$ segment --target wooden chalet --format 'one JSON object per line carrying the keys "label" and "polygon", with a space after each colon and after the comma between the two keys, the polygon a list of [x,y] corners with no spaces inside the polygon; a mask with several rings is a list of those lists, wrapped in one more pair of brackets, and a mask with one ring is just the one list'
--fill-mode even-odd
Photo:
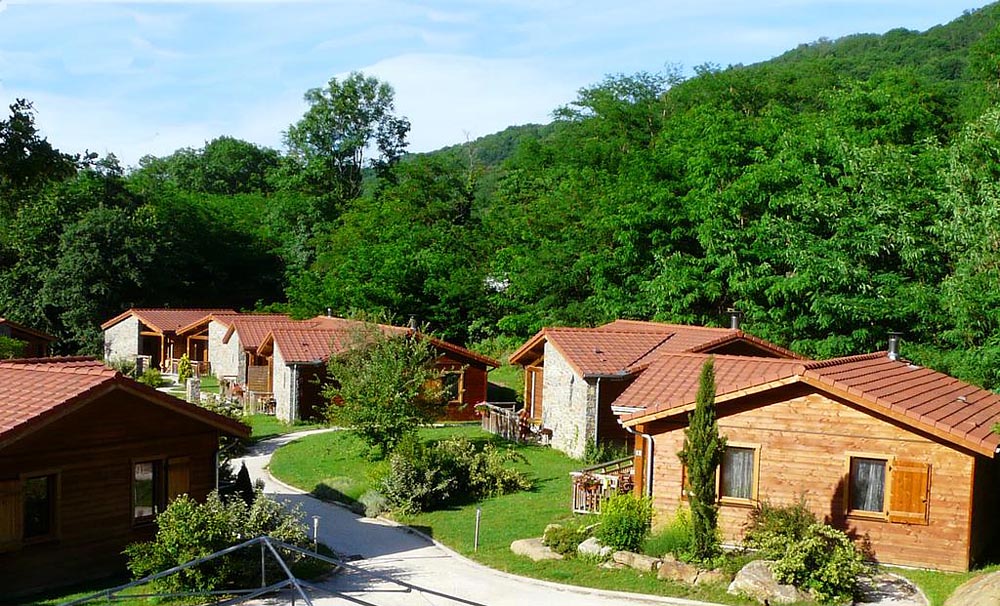
{"label": "wooden chalet", "polygon": [[575,457],[582,457],[588,445],[607,443],[624,444],[631,439],[628,431],[622,428],[612,410],[612,404],[654,360],[667,353],[695,352],[771,358],[799,359],[798,354],[741,331],[734,320],[732,328],[716,328],[624,320],[618,320],[595,328],[545,328],[531,338],[510,356],[510,362],[524,367],[524,414],[535,425],[551,433],[551,446]]}
{"label": "wooden chalet", "polygon": [[166,373],[176,372],[176,363],[182,355],[187,354],[190,360],[198,366],[199,372],[209,366],[208,336],[199,333],[182,335],[181,330],[213,314],[236,314],[232,309],[206,309],[132,308],[100,325],[104,333],[104,359],[110,361],[119,359],[132,360],[141,357],[147,361],[147,367],[157,368]]}
{"label": "wooden chalet", "polygon": [[0,361],[0,588],[9,597],[126,572],[123,550],[130,543],[153,538],[155,517],[173,497],[185,493],[201,500],[216,487],[219,435],[248,437],[248,427],[128,379],[90,358],[47,358]]}
{"label": "wooden chalet", "polygon": [[[879,562],[960,571],[996,552],[1000,541],[1000,467],[997,460],[1000,437],[991,429],[1000,419],[1000,396],[883,352],[824,361],[801,361],[714,355],[717,388],[716,405],[720,432],[728,441],[718,476],[720,526],[725,540],[738,541],[751,508],[762,501],[786,506],[802,500],[818,517],[856,537],[868,539]],[[700,370],[708,354],[667,354],[659,357],[613,402],[625,425],[635,432],[635,489],[652,495],[655,509],[668,519],[686,501],[684,471],[676,453],[682,448],[689,413],[693,410]]]}
{"label": "wooden chalet", "polygon": [[55,337],[4,318],[0,317],[0,337],[7,337],[25,343],[23,356],[28,358],[49,356],[53,343],[57,341]]}
{"label": "wooden chalet", "polygon": [[[287,422],[321,415],[326,404],[320,393],[320,387],[326,378],[326,363],[330,357],[354,347],[364,323],[358,321],[320,316],[296,325],[274,328],[261,342],[257,355],[267,361],[277,417]],[[499,366],[497,361],[464,348],[430,336],[417,333],[419,337],[429,339],[439,356],[436,362],[451,396],[447,406],[445,418],[449,420],[476,420],[475,405],[486,401],[488,371]],[[385,325],[377,325],[384,333],[401,336],[414,333],[411,329]]]}

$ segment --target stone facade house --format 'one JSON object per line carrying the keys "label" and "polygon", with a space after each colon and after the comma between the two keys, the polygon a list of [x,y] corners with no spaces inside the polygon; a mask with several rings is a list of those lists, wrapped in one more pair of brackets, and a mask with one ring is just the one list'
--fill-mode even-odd
{"label": "stone facade house", "polygon": [[155,532],[155,517],[176,495],[185,494],[201,500],[217,486],[217,460],[220,434],[249,438],[249,429],[241,424],[140,384],[89,358],[48,358],[0,361],[0,584],[4,598],[127,572],[122,551],[129,543],[152,538]]}
{"label": "stone facade house", "polygon": [[173,372],[178,359],[186,353],[193,362],[207,364],[209,360],[208,340],[206,336],[181,334],[180,330],[213,314],[236,314],[232,309],[200,309],[132,308],[100,325],[104,333],[104,359],[108,361],[120,360],[134,360],[138,357],[144,357],[148,362],[148,366],[166,372]]}
{"label": "stone facade house", "polygon": [[[785,506],[801,501],[822,520],[870,543],[878,562],[959,571],[1000,554],[1000,462],[1000,436],[991,430],[1000,420],[1000,396],[904,360],[892,351],[821,361],[786,360],[714,355],[718,426],[728,443],[718,475],[720,529],[726,541],[738,541],[751,508],[762,502]],[[652,496],[655,509],[667,519],[686,503],[684,470],[676,454],[682,447],[689,413],[694,409],[699,374],[708,354],[668,354],[659,357],[614,401],[625,425],[635,432],[635,489]]]}
{"label": "stone facade house", "polygon": [[545,328],[531,338],[510,356],[510,362],[524,367],[525,412],[532,422],[552,431],[552,447],[578,458],[583,457],[587,447],[605,443],[624,444],[630,440],[630,435],[619,423],[611,407],[616,400],[654,360],[665,353],[698,352],[760,357],[798,359],[797,354],[734,328],[714,328],[622,320],[594,328]]}

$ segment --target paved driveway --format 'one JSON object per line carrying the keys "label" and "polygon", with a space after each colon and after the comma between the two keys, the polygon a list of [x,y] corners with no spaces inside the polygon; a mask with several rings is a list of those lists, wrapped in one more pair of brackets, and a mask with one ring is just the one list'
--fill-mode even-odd
{"label": "paved driveway", "polygon": [[[447,606],[557,606],[565,604],[576,606],[607,606],[625,604],[665,604],[691,606],[707,606],[704,602],[578,588],[520,577],[496,571],[473,562],[432,541],[405,528],[380,519],[365,518],[340,507],[320,501],[275,480],[266,470],[271,454],[277,447],[311,431],[262,441],[245,458],[234,462],[237,470],[241,461],[246,463],[252,479],[264,479],[266,492],[275,495],[278,499],[301,505],[308,516],[320,516],[319,540],[339,553],[360,557],[352,563],[387,580],[377,579],[362,573],[341,573],[321,586],[342,593],[343,597],[314,596],[316,605],[355,604],[386,606],[425,604]],[[405,586],[391,581],[402,581]]]}

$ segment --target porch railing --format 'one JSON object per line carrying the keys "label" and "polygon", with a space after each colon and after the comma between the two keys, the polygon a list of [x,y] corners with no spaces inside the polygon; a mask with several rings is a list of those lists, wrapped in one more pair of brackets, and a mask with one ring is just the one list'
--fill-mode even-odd
{"label": "porch railing", "polygon": [[484,431],[500,436],[510,441],[519,441],[520,432],[518,415],[515,409],[517,405],[515,402],[495,402],[493,403],[481,403],[476,405],[476,410],[481,414],[481,426]]}
{"label": "porch railing", "polygon": [[600,513],[602,502],[614,494],[631,492],[634,485],[634,467],[633,458],[629,457],[610,462],[601,464],[570,473],[573,481],[572,488],[572,509],[574,513],[596,514]]}

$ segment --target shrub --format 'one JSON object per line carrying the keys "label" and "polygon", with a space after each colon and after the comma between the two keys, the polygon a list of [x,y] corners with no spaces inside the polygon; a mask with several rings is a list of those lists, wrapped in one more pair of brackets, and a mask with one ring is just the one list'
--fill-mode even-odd
{"label": "shrub", "polygon": [[131,378],[136,378],[136,368],[137,368],[135,360],[126,358],[115,358],[106,363],[109,367],[117,371],[124,376]]}
{"label": "shrub", "polygon": [[[282,541],[304,547],[309,545],[300,510],[288,512],[282,505],[258,492],[251,506],[240,498],[224,503],[214,491],[202,505],[185,495],[176,498],[156,519],[157,531],[153,541],[129,545],[125,551],[131,573],[139,578],[206,556],[230,546],[265,534]],[[248,549],[235,552],[158,580],[155,585],[166,592],[187,591],[206,591],[247,586],[260,580],[260,551]],[[269,576],[279,573],[278,564],[268,558]]]}
{"label": "shrub", "polygon": [[788,544],[782,557],[777,560],[773,568],[776,580],[809,590],[818,601],[825,603],[849,601],[854,595],[857,577],[865,571],[866,567],[862,554],[846,534],[825,524],[816,523],[809,526],[800,540]]}
{"label": "shrub", "polygon": [[567,557],[576,557],[578,546],[590,536],[590,531],[582,527],[575,523],[567,523],[565,524],[551,524],[547,526],[543,535],[542,540],[543,544],[557,553]]}
{"label": "shrub", "polygon": [[585,448],[583,459],[584,464],[592,465],[622,459],[629,456],[629,449],[627,445],[607,443],[606,442],[598,444],[588,442]]}
{"label": "shrub", "polygon": [[190,359],[186,353],[181,356],[178,362],[177,370],[178,376],[178,383],[186,388],[187,380],[194,376],[194,370]]}
{"label": "shrub", "polygon": [[683,560],[687,560],[690,549],[692,528],[691,515],[689,508],[679,506],[672,521],[667,525],[661,528],[646,540],[643,549],[644,553],[658,557],[668,553],[672,554]]}
{"label": "shrub", "polygon": [[164,386],[166,382],[163,378],[159,370],[152,368],[147,368],[136,380],[151,387],[156,388]]}
{"label": "shrub", "polygon": [[812,525],[818,523],[818,519],[806,506],[803,499],[790,506],[775,506],[765,501],[754,507],[751,511],[744,526],[743,544],[749,548],[758,550],[765,559],[777,559],[783,555],[787,545],[801,540]]}
{"label": "shrub", "polygon": [[652,505],[650,499],[646,497],[636,497],[630,494],[617,494],[604,501],[595,534],[602,544],[616,550],[639,551],[650,529],[652,520]]}
{"label": "shrub", "polygon": [[489,444],[479,450],[466,438],[452,438],[427,446],[411,441],[403,442],[390,458],[388,470],[382,478],[379,487],[393,509],[405,514],[419,513],[461,499],[474,500],[530,488],[530,482],[522,473],[509,467],[509,463],[523,459],[514,450],[501,449]]}

